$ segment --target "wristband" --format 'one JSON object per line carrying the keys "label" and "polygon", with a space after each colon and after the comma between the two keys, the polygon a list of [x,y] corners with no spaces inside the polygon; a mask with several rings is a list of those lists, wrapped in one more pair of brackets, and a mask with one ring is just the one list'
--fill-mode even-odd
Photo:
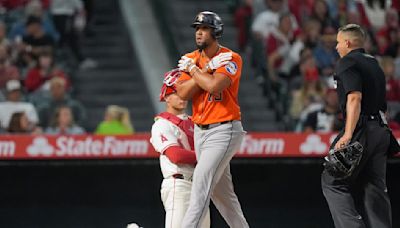
{"label": "wristband", "polygon": [[205,68],[207,73],[210,73],[214,70],[212,69],[211,68],[208,63]]}

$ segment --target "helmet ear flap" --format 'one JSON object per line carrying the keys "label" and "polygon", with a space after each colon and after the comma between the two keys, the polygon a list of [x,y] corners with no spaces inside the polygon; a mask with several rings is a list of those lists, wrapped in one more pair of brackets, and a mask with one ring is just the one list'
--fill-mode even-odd
{"label": "helmet ear flap", "polygon": [[213,29],[213,33],[212,34],[215,39],[218,39],[222,37],[222,26],[220,29],[216,28]]}

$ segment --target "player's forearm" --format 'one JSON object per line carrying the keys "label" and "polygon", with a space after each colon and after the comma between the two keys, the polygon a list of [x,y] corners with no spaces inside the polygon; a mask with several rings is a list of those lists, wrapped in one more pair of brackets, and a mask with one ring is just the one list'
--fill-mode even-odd
{"label": "player's forearm", "polygon": [[200,89],[199,87],[193,79],[189,79],[191,80],[184,81],[181,83],[179,83],[175,84],[178,96],[185,100],[190,100],[193,96],[196,93],[200,91]]}
{"label": "player's forearm", "polygon": [[190,74],[197,85],[204,90],[212,94],[222,92],[227,86],[219,80],[216,79],[218,78],[196,67],[190,73]]}
{"label": "player's forearm", "polygon": [[196,164],[196,157],[194,151],[184,149],[184,148],[177,146],[170,146],[165,152],[164,150],[164,154],[168,157],[170,161],[176,164],[189,164],[193,165]]}
{"label": "player's forearm", "polygon": [[352,136],[355,128],[359,119],[361,110],[361,94],[356,93],[358,94],[349,94],[347,98],[346,109],[346,119],[345,132],[344,134],[348,136]]}

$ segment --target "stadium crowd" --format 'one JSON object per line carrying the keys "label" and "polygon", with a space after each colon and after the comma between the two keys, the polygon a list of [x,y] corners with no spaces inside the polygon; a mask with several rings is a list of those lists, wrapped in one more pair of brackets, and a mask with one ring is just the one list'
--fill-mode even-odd
{"label": "stadium crowd", "polygon": [[[81,37],[93,35],[90,25],[92,17],[92,0],[0,0],[0,133],[31,134],[82,134],[86,132],[85,128],[86,112],[85,107],[77,100],[73,99],[74,83],[74,76],[78,70],[85,70],[97,67],[97,62],[84,56],[79,41]],[[100,123],[96,132],[100,134],[123,134],[132,133],[133,129],[126,108],[112,106],[107,109],[104,122]]]}
{"label": "stadium crowd", "polygon": [[[341,124],[337,97],[334,91],[333,71],[339,57],[335,49],[337,29],[344,24],[351,23],[361,24],[367,34],[366,51],[378,59],[385,74],[388,105],[388,115],[392,129],[400,129],[400,25],[399,21],[400,1],[390,0],[224,0],[230,4],[235,23],[238,30],[238,46],[242,52],[250,53],[252,66],[257,80],[262,87],[271,107],[276,111],[277,120],[283,121],[287,131],[310,132],[325,132],[341,129]],[[92,18],[92,0],[0,0],[0,133],[23,133],[76,134],[85,133],[85,121],[87,117],[85,108],[79,101],[74,99],[74,76],[77,70],[93,69],[98,65],[94,60],[85,57],[80,46],[80,37],[93,35],[90,26]],[[129,111],[123,107],[111,106],[106,109],[103,121],[94,132],[101,134],[128,134],[134,132],[129,116]]]}
{"label": "stadium crowd", "polygon": [[238,44],[241,50],[251,53],[252,65],[256,73],[257,80],[263,88],[264,94],[268,99],[271,107],[277,110],[277,118],[285,123],[287,130],[324,132],[341,129],[338,103],[335,93],[331,93],[334,86],[333,74],[335,65],[339,57],[335,49],[336,45],[336,32],[340,26],[350,23],[355,23],[360,25],[364,28],[367,38],[365,49],[368,53],[376,57],[380,63],[386,76],[387,81],[386,88],[388,104],[388,115],[392,129],[399,129],[400,117],[400,30],[399,18],[400,6],[399,1],[381,0],[245,0],[241,1],[229,1],[238,31]]}

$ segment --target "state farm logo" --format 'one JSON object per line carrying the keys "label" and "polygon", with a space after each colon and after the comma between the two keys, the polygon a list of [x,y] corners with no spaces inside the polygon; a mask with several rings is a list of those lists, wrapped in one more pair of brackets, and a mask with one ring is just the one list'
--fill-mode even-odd
{"label": "state farm logo", "polygon": [[5,140],[1,140],[0,143],[0,157],[13,157],[15,154],[16,149],[16,145],[14,141],[8,140],[10,141]]}
{"label": "state farm logo", "polygon": [[27,153],[31,156],[36,156],[41,155],[46,156],[50,156],[53,154],[54,150],[53,146],[49,144],[47,138],[43,137],[37,137],[33,140],[32,144],[27,147]]}
{"label": "state farm logo", "polygon": [[327,145],[323,142],[321,141],[321,137],[318,135],[316,135],[312,134],[307,137],[305,142],[300,145],[300,153],[308,155],[313,153],[318,154],[324,154],[327,150],[328,149]]}
{"label": "state farm logo", "polygon": [[103,138],[93,138],[89,136],[84,138],[77,138],[65,136],[61,136],[56,139],[55,143],[50,143],[46,137],[37,137],[33,139],[32,144],[27,147],[27,151],[28,155],[33,157],[42,156],[48,157],[52,156],[59,157],[91,157],[118,156],[141,155],[147,155],[149,144],[146,140],[130,139],[119,139],[115,137],[108,136]]}
{"label": "state farm logo", "polygon": [[284,151],[285,141],[281,138],[254,138],[250,135],[246,135],[241,145],[240,149],[239,154],[243,154],[245,153],[253,155],[254,154],[282,154]]}

